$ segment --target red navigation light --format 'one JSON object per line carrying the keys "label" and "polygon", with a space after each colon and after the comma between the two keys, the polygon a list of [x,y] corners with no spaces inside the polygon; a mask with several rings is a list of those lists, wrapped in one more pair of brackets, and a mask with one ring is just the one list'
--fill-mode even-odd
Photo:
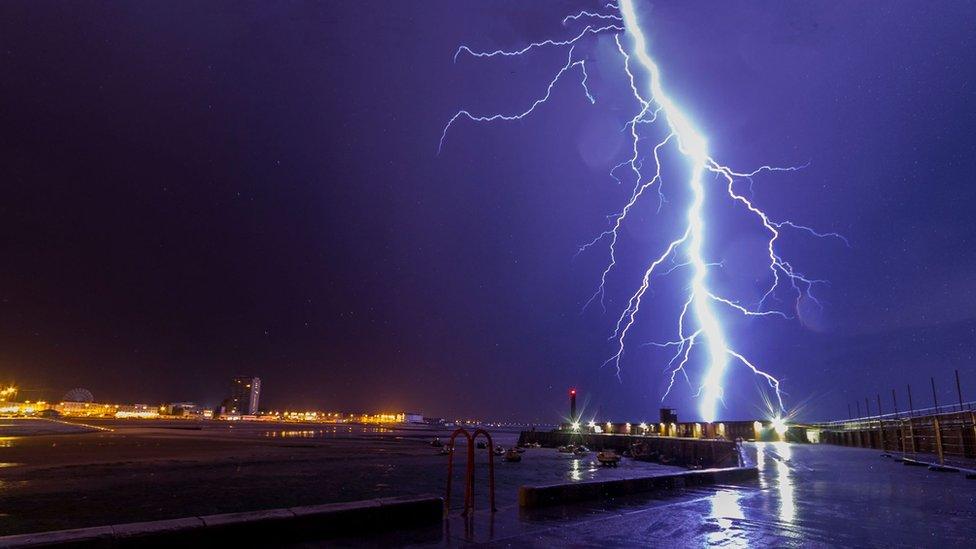
{"label": "red navigation light", "polygon": [[575,395],[576,394],[576,390],[574,389],[570,389],[570,393],[571,395]]}

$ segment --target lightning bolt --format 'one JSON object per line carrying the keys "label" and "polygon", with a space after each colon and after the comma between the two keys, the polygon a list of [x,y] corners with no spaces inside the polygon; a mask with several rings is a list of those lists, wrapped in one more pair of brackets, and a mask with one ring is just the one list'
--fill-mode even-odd
{"label": "lightning bolt", "polygon": [[[608,175],[622,185],[621,169],[634,186],[629,199],[620,211],[608,217],[610,227],[579,248],[577,256],[604,241],[608,241],[609,262],[603,270],[596,290],[583,309],[598,301],[606,311],[605,291],[608,280],[617,263],[619,234],[631,211],[653,187],[659,212],[667,202],[662,189],[662,151],[675,150],[689,171],[685,182],[691,198],[683,220],[670,241],[646,267],[640,282],[615,324],[611,339],[616,350],[603,364],[613,364],[618,374],[641,306],[655,276],[664,276],[683,268],[690,272],[677,323],[675,340],[645,344],[674,351],[664,369],[670,379],[662,399],[668,397],[680,373],[700,398],[699,414],[704,421],[715,421],[718,404],[724,401],[723,381],[730,361],[741,364],[768,384],[781,410],[785,410],[779,379],[758,367],[728,342],[717,309],[721,307],[743,316],[793,318],[805,298],[820,306],[812,290],[826,281],[808,277],[781,256],[777,245],[783,230],[793,230],[819,238],[834,238],[849,246],[847,239],[836,232],[822,232],[789,220],[775,220],[738,189],[738,182],[750,182],[761,173],[797,171],[805,166],[781,167],[765,165],[749,172],[736,171],[711,157],[706,138],[665,90],[659,67],[649,53],[647,40],[631,0],[622,0],[602,6],[616,13],[584,10],[561,19],[564,26],[591,20],[610,22],[601,26],[587,25],[569,39],[546,39],[515,50],[478,51],[462,44],[454,55],[455,62],[463,53],[476,58],[525,55],[542,48],[567,47],[567,60],[550,81],[544,94],[516,113],[474,114],[462,108],[445,125],[437,148],[440,155],[449,130],[461,119],[482,123],[522,120],[548,101],[554,89],[571,69],[580,68],[583,91],[591,103],[596,102],[588,87],[585,60],[573,58],[576,45],[590,36],[612,32],[637,110],[624,127],[630,139],[629,157],[612,167]],[[770,284],[754,307],[718,294],[709,284],[709,270],[722,264],[705,258],[708,225],[704,211],[705,200],[724,198],[748,211],[765,233]],[[665,136],[649,147],[642,145],[644,126],[660,126]],[[696,390],[686,366],[700,353],[704,371]],[[767,307],[769,301],[778,301],[783,287],[793,296],[792,312]],[[649,151],[653,170],[645,173],[643,154]],[[620,38],[629,38],[629,52]],[[723,183],[719,188],[709,183],[716,180]]]}

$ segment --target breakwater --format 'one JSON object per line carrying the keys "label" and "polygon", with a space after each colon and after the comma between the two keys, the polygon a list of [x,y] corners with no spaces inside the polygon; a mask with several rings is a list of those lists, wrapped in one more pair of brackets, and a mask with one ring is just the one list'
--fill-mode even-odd
{"label": "breakwater", "polygon": [[641,455],[656,457],[655,461],[676,465],[696,468],[733,467],[740,465],[740,456],[737,444],[730,440],[628,435],[582,433],[563,431],[540,432],[534,431],[522,431],[519,437],[519,445],[538,443],[544,447],[552,448],[573,444],[582,444],[594,450],[612,449],[619,453],[630,452],[636,445],[640,450]]}

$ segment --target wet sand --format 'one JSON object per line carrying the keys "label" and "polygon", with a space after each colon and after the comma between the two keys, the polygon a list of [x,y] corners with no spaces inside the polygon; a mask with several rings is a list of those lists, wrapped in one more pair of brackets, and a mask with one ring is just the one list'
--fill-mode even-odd
{"label": "wet sand", "polygon": [[99,430],[90,426],[61,421],[12,418],[2,418],[0,422],[0,440],[6,439],[10,437],[16,437],[65,434],[75,434],[91,432]]}
{"label": "wet sand", "polygon": [[[27,437],[24,424],[0,428],[0,485],[0,534],[10,534],[197,515],[345,501],[390,496],[443,495],[446,478],[447,457],[436,454],[429,442],[434,435],[446,439],[447,431],[394,431],[373,427],[293,424],[117,420],[85,422],[111,431],[72,433],[77,427],[49,422],[35,425],[37,434]],[[515,505],[519,485],[615,477],[619,475],[673,471],[678,469],[627,460],[617,470],[598,467],[594,455],[578,459],[547,449],[528,449],[520,464],[496,460],[496,496],[500,504]],[[482,450],[478,463],[477,505],[486,506],[487,462]],[[497,443],[508,447],[516,442],[517,432],[495,432]],[[463,454],[457,456],[455,486],[462,487]],[[459,507],[462,494],[457,492],[452,503]]]}

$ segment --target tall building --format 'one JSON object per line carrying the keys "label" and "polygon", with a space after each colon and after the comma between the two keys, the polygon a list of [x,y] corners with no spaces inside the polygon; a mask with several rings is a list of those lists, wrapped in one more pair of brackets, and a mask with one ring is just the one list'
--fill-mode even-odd
{"label": "tall building", "polygon": [[257,377],[246,377],[240,376],[234,378],[232,385],[228,412],[233,414],[248,415],[256,415],[258,411],[260,393],[261,389],[261,380]]}

